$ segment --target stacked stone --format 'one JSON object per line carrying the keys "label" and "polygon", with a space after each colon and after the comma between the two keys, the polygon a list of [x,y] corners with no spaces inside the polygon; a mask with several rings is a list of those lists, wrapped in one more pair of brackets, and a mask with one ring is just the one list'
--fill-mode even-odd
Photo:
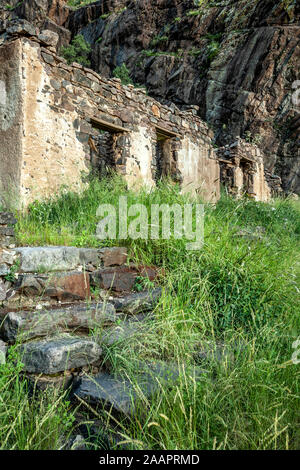
{"label": "stacked stone", "polygon": [[17,221],[13,215],[13,214],[6,212],[0,212],[0,303],[6,299],[7,293],[11,285],[11,284],[8,278],[12,268],[16,260],[17,256],[15,249],[15,232],[14,227]]}
{"label": "stacked stone", "polygon": [[273,175],[272,173],[265,169],[265,178],[271,191],[272,196],[277,196],[281,194],[283,192],[282,187],[282,181],[280,177],[276,175]]}
{"label": "stacked stone", "polygon": [[[143,330],[145,317],[150,318],[154,308],[161,295],[161,288],[136,293],[129,293],[137,276],[143,275],[153,280],[157,274],[154,268],[146,267],[123,266],[127,258],[126,248],[112,248],[94,249],[67,247],[16,248],[20,261],[18,279],[13,286],[15,295],[22,291],[33,298],[32,310],[7,309],[3,316],[0,329],[0,363],[4,361],[7,348],[18,341],[24,367],[24,372],[34,386],[43,389],[49,386],[68,388],[73,385],[77,396],[102,405],[109,399],[116,410],[129,414],[133,411],[131,399],[134,388],[128,381],[125,385],[122,378],[113,377],[103,365],[102,346],[109,347]],[[152,372],[165,380],[168,368],[163,365],[151,371],[145,363],[147,370],[142,373],[140,385],[149,396],[159,388]],[[93,286],[103,289],[101,302],[76,302],[90,295],[90,281]],[[62,299],[68,300],[67,306],[60,302],[56,307],[43,302],[44,296],[58,296]],[[36,273],[40,267],[40,263],[44,263],[44,269],[52,273],[42,275]],[[65,269],[75,269],[79,264],[83,265],[83,271],[72,272]],[[89,332],[98,330],[98,336],[91,337]],[[92,379],[84,378],[85,373],[95,375]],[[111,295],[113,291],[119,291],[119,296],[115,297]],[[174,380],[178,377],[178,373],[174,371]]]}
{"label": "stacked stone", "polygon": [[10,247],[14,248],[15,242],[15,231],[14,227],[17,222],[15,218],[12,213],[6,212],[0,212],[0,247]]}

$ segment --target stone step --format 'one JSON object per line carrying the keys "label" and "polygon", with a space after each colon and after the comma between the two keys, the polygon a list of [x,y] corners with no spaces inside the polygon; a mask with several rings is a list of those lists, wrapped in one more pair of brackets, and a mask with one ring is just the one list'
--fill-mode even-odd
{"label": "stone step", "polygon": [[95,271],[90,274],[90,282],[92,286],[98,287],[102,289],[109,290],[113,290],[118,292],[125,291],[130,292],[134,286],[137,277],[141,277],[146,278],[151,281],[153,281],[158,277],[159,273],[158,269],[156,267],[146,266],[138,266],[133,265],[129,266],[124,266],[104,268]]}
{"label": "stone step", "polygon": [[121,311],[128,314],[134,314],[138,313],[152,310],[160,299],[162,292],[162,288],[158,288],[151,290],[147,290],[137,293],[133,293],[125,296],[119,297],[109,298],[109,302],[112,303],[117,311]]}
{"label": "stone step", "polygon": [[144,318],[140,321],[123,321],[121,324],[107,329],[102,333],[99,341],[101,345],[111,346],[122,341],[128,340],[130,338],[138,334],[145,332],[146,326],[143,322]]}
{"label": "stone step", "polygon": [[108,325],[114,323],[117,319],[115,308],[111,303],[94,303],[93,304],[75,305],[62,309],[44,310],[32,312],[10,312],[5,317],[0,330],[3,339],[13,344],[17,340],[24,341],[32,338],[50,335],[56,331],[69,330],[89,330],[96,327]]}
{"label": "stone step", "polygon": [[40,341],[32,341],[20,346],[21,357],[25,372],[37,374],[43,374],[50,375],[76,368],[75,369],[93,364],[100,360],[102,351],[99,345],[91,339],[66,335]]}
{"label": "stone step", "polygon": [[69,301],[84,300],[90,298],[90,281],[88,273],[74,271],[72,272],[59,272],[48,274],[20,274],[17,281],[14,285],[15,296],[24,295],[27,297],[31,297],[38,296],[42,298],[52,298],[61,301]]}
{"label": "stone step", "polygon": [[[90,405],[96,408],[99,407],[108,409],[112,409],[117,412],[131,417],[135,415],[137,409],[140,405],[145,406],[146,399],[148,399],[163,388],[164,390],[175,385],[180,375],[179,369],[176,365],[165,363],[161,361],[152,364],[140,363],[138,368],[139,374],[135,377],[134,382],[120,375],[115,376],[102,372],[93,377],[81,378],[79,384],[75,387],[73,392],[74,398],[85,401]],[[197,376],[201,373],[198,369]]]}
{"label": "stone step", "polygon": [[107,267],[116,265],[116,266],[125,264],[127,260],[127,248],[123,247],[112,247],[96,249],[90,248],[83,248],[60,246],[47,246],[43,247],[22,247],[15,250],[20,256],[20,272],[27,273],[52,272],[59,271],[72,271],[84,266],[86,270],[93,270],[102,266]]}

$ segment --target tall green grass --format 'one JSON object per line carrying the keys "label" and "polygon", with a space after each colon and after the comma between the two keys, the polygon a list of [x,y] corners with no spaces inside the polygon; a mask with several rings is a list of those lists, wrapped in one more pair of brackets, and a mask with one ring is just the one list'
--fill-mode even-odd
{"label": "tall green grass", "polygon": [[[300,447],[299,408],[299,365],[292,363],[292,344],[300,334],[299,283],[299,248],[300,220],[299,203],[286,200],[275,200],[268,203],[260,203],[245,199],[237,201],[223,196],[216,206],[206,205],[205,216],[205,244],[201,251],[186,251],[186,240],[112,240],[100,243],[94,236],[97,222],[96,209],[101,202],[117,205],[120,194],[128,196],[128,205],[138,202],[149,208],[154,203],[184,204],[193,200],[192,196],[180,194],[179,188],[165,181],[156,190],[136,192],[128,191],[122,179],[116,178],[109,180],[95,181],[80,195],[64,191],[50,200],[33,204],[25,214],[19,216],[18,231],[19,242],[25,245],[58,244],[82,246],[125,245],[129,247],[132,261],[163,266],[166,272],[161,282],[164,292],[153,319],[146,322],[136,334],[104,350],[103,360],[110,363],[113,371],[125,373],[134,380],[139,360],[164,360],[177,363],[182,371],[179,382],[170,392],[162,384],[160,392],[149,402],[145,397],[143,405],[148,406],[148,413],[140,412],[130,421],[120,423],[123,440],[133,448],[166,449],[295,449]],[[201,361],[197,355],[203,343],[225,343],[231,352],[220,361],[212,360]],[[189,368],[196,364],[204,370],[200,380],[196,380]]]}
{"label": "tall green grass", "polygon": [[16,347],[11,347],[6,364],[0,365],[0,450],[42,450],[61,449],[66,445],[74,420],[73,414],[69,409],[69,403],[66,399],[66,395],[54,390],[39,392],[29,385],[28,381],[23,377],[22,373],[23,365],[20,360]]}

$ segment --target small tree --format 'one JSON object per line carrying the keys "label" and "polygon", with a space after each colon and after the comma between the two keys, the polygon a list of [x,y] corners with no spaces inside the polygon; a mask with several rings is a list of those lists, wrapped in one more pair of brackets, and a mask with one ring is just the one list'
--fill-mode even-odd
{"label": "small tree", "polygon": [[71,64],[72,62],[76,62],[84,66],[90,66],[90,62],[89,57],[91,51],[91,47],[80,33],[79,35],[75,36],[71,42],[69,46],[63,47],[61,48],[61,52],[64,58],[67,60],[68,64]]}
{"label": "small tree", "polygon": [[121,66],[117,66],[113,71],[113,76],[120,79],[123,85],[134,84],[131,78],[130,79],[129,71],[126,66],[124,62]]}

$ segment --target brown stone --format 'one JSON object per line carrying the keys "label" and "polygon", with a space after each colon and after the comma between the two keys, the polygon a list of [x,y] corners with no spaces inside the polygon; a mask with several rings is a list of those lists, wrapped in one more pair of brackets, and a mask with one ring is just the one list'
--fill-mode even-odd
{"label": "brown stone", "polygon": [[115,266],[119,266],[125,264],[127,260],[128,252],[127,254],[127,249],[123,247],[114,247],[110,249],[108,248],[104,249],[103,258],[104,266],[106,267]]}
{"label": "brown stone", "polygon": [[82,300],[86,299],[90,297],[90,290],[89,275],[86,273],[68,273],[61,275],[57,275],[54,277],[49,279],[49,283],[46,289],[45,294],[51,297],[55,297],[59,300],[74,299],[78,300]]}
{"label": "brown stone", "polygon": [[153,113],[156,117],[160,118],[160,112],[158,106],[157,107],[154,103],[151,108]]}
{"label": "brown stone", "polygon": [[124,291],[130,291],[133,287],[138,276],[147,278],[151,281],[155,280],[158,275],[158,269],[154,267],[142,266],[123,266],[119,267],[109,268],[104,268],[96,271],[90,274],[91,285],[99,287],[103,289],[109,290],[111,289],[119,292]]}
{"label": "brown stone", "polygon": [[57,273],[52,275],[32,274],[25,274],[19,276],[17,284],[15,288],[18,292],[23,293],[28,296],[43,296],[56,298],[61,301],[72,300],[84,300],[90,297],[90,287],[89,276],[87,273],[77,272]]}

